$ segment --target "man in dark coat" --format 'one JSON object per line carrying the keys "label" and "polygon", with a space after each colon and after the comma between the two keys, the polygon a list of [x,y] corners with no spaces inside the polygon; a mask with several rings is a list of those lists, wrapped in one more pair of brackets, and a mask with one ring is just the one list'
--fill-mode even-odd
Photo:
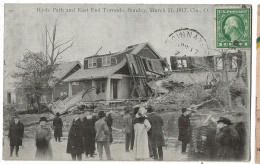
{"label": "man in dark coat", "polygon": [[58,112],[57,111],[56,116],[53,121],[54,131],[55,142],[56,141],[57,141],[61,142],[60,138],[62,137],[62,129],[63,123],[61,118],[60,117],[60,113]]}
{"label": "man in dark coat", "polygon": [[247,145],[247,130],[245,122],[242,120],[245,120],[244,113],[240,112],[236,114],[236,119],[237,123],[235,124],[234,128],[237,132],[239,136],[239,140],[240,139],[237,146],[238,152],[238,157],[236,159],[240,161],[243,160],[245,160],[247,158],[247,154],[246,154],[248,151],[246,143]]}
{"label": "man in dark coat", "polygon": [[133,151],[134,143],[135,136],[134,131],[134,122],[133,124],[134,118],[134,113],[133,111],[130,115],[132,119],[131,133],[131,141],[130,150]]}
{"label": "man in dark coat", "polygon": [[15,115],[14,117],[14,121],[10,123],[9,131],[9,135],[8,136],[10,139],[10,157],[12,157],[14,149],[15,147],[16,151],[16,155],[18,158],[19,146],[23,145],[22,144],[22,140],[24,132],[24,127],[23,123],[20,122],[19,119],[18,115]]}
{"label": "man in dark coat", "polygon": [[223,161],[232,161],[236,160],[237,152],[237,146],[239,142],[239,137],[237,131],[229,125],[232,125],[231,121],[228,118],[222,117],[221,116],[217,122],[217,128],[216,141],[219,147],[217,155],[217,159]]}
{"label": "man in dark coat", "polygon": [[90,112],[92,112],[93,111],[89,111],[87,112],[86,113],[86,117],[83,118],[83,128],[84,130],[83,134],[84,138],[84,149],[86,157],[88,157],[89,154],[91,156],[89,157],[94,157],[95,147],[95,134],[96,136],[95,128],[95,124],[96,120],[95,119]]}
{"label": "man in dark coat", "polygon": [[113,120],[112,115],[111,113],[108,113],[106,119],[105,120],[106,122],[110,133],[109,134],[109,143],[111,144],[113,142],[112,129]]}
{"label": "man in dark coat", "polygon": [[[148,106],[147,112],[148,112],[147,118],[151,125],[151,129],[148,132],[149,139],[151,143],[154,160],[163,160],[163,152],[162,147],[166,145],[165,144],[162,127],[163,127],[163,120],[159,114],[155,112],[152,106]],[[159,157],[158,159],[158,155],[159,153]]]}
{"label": "man in dark coat", "polygon": [[83,111],[79,111],[77,112],[78,116],[77,118],[73,120],[72,125],[69,131],[68,137],[67,148],[67,153],[71,154],[72,160],[76,160],[76,157],[78,160],[82,160],[82,154],[84,153],[83,140],[83,120],[84,116]]}
{"label": "man in dark coat", "polygon": [[182,142],[182,148],[181,152],[184,154],[186,154],[186,149],[187,145],[190,141],[191,133],[191,126],[188,114],[187,115],[187,110],[186,108],[182,108],[182,114],[179,118],[178,121],[179,133],[178,140]]}

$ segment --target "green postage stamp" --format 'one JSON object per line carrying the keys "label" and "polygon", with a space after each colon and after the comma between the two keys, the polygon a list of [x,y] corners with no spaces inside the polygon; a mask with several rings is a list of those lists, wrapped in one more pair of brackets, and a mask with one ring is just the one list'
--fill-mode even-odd
{"label": "green postage stamp", "polygon": [[216,9],[216,48],[250,48],[251,46],[251,25],[250,8],[232,8],[226,9],[228,8],[224,9]]}

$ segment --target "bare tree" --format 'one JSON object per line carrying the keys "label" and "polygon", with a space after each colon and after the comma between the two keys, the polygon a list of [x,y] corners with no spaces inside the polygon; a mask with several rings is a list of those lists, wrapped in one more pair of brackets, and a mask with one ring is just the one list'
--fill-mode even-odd
{"label": "bare tree", "polygon": [[47,25],[46,22],[44,26],[45,28],[45,35],[43,35],[43,43],[45,51],[46,59],[48,59],[50,65],[54,65],[57,64],[58,59],[60,59],[61,55],[73,46],[73,44],[74,36],[69,39],[65,41],[59,40],[61,41],[57,41],[57,28],[58,20],[56,20],[53,26],[53,30],[51,35],[50,33]]}

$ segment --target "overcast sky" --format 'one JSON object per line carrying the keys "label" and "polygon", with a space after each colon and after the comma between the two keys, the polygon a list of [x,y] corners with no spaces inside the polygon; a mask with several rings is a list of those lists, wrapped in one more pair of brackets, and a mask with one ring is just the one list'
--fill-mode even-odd
{"label": "overcast sky", "polygon": [[[215,36],[214,31],[214,5],[82,5],[46,5],[40,4],[32,5],[10,4],[5,6],[5,22],[4,45],[4,57],[6,64],[5,68],[7,72],[13,70],[14,66],[28,49],[32,51],[38,52],[43,50],[42,35],[44,32],[44,23],[47,23],[50,31],[56,19],[58,20],[57,35],[57,40],[66,40],[75,35],[73,47],[63,55],[62,61],[72,61],[79,60],[82,64],[84,58],[91,55],[94,55],[102,45],[102,48],[99,54],[124,50],[127,46],[148,41],[160,55],[164,57],[170,56],[172,51],[166,46],[165,42],[171,32],[181,28],[189,28],[194,29],[203,35],[207,42],[209,48],[213,48],[213,41]],[[75,8],[75,12],[53,12],[53,8],[71,9]],[[102,8],[113,9],[124,9],[126,12],[104,12]],[[146,13],[128,12],[128,8],[135,9],[147,9]],[[150,8],[163,9],[167,12],[160,13],[155,13],[149,12]],[[187,8],[187,12],[176,12],[178,8]],[[91,8],[101,9],[101,12],[90,12]],[[48,9],[50,12],[37,12],[37,9]],[[78,8],[89,10],[88,12],[78,12]],[[175,12],[168,12],[168,8],[172,8]]]}

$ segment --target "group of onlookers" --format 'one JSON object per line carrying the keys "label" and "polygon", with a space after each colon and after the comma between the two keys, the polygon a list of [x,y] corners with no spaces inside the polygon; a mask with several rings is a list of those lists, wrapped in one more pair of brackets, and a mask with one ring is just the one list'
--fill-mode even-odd
{"label": "group of onlookers", "polygon": [[[113,141],[112,132],[112,128],[113,120],[111,115],[107,114],[103,111],[99,111],[97,115],[91,110],[83,108],[79,108],[76,112],[76,117],[72,122],[68,135],[67,146],[66,152],[70,154],[73,160],[82,160],[82,153],[87,157],[94,157],[96,148],[96,145],[100,161],[103,159],[103,147],[106,154],[107,160],[112,160],[110,149],[110,145]],[[125,143],[125,151],[129,152],[131,149],[134,153],[135,160],[144,160],[152,157],[155,160],[163,160],[163,147],[165,144],[163,130],[163,125],[164,125],[162,117],[156,112],[152,106],[145,107],[141,106],[137,106],[133,108],[126,107],[124,111],[125,112],[124,121]],[[237,123],[232,125],[231,120],[225,117],[221,117],[217,120],[215,120],[210,116],[206,119],[201,127],[196,130],[200,131],[197,134],[203,143],[203,149],[204,156],[208,156],[208,160],[242,160],[246,158],[247,131],[246,125],[244,121],[243,113],[238,113],[236,116]],[[52,159],[52,150],[50,145],[51,133],[51,128],[47,124],[47,117],[40,117],[39,126],[36,130],[35,136],[36,144],[36,159],[41,160],[48,160]],[[178,120],[179,135],[178,140],[182,142],[181,153],[186,154],[187,145],[192,142],[192,126],[190,122],[190,116],[191,112],[184,107],[181,111],[182,113]],[[14,120],[10,125],[9,131],[10,143],[10,156],[12,156],[15,148],[16,156],[18,156],[19,146],[21,146],[24,132],[24,125],[19,121],[19,117],[15,114]],[[56,142],[61,142],[63,123],[59,113],[56,113],[56,116],[53,121],[54,137]]]}
{"label": "group of onlookers", "polygon": [[148,106],[146,110],[143,106],[138,106],[133,109],[132,117],[128,108],[125,111],[124,125],[126,145],[125,146],[126,152],[129,152],[129,145],[134,152],[135,158],[137,160],[143,160],[147,159],[151,157],[155,160],[163,160],[163,153],[162,146],[164,146],[164,138],[162,129],[163,123],[163,121],[161,117],[158,113],[154,112],[154,110],[152,106]]}
{"label": "group of onlookers", "polygon": [[85,151],[85,156],[88,157],[94,157],[95,153],[95,144],[97,144],[97,150],[99,155],[99,159],[102,160],[103,158],[103,148],[105,149],[107,160],[111,160],[110,147],[111,142],[112,144],[112,122],[113,122],[112,118],[108,113],[108,117],[104,111],[99,111],[97,116],[90,110],[86,111],[82,109],[77,112],[78,116],[74,119],[70,128],[68,135],[67,149],[67,153],[71,154],[72,159],[74,160],[79,159],[77,160],[82,160],[82,155]]}
{"label": "group of onlookers", "polygon": [[237,161],[245,160],[249,157],[247,153],[249,151],[246,144],[248,143],[247,139],[248,137],[247,131],[247,127],[245,121],[245,116],[243,112],[238,112],[235,116],[236,123],[233,124],[230,119],[224,117],[220,117],[216,121],[210,114],[204,122],[202,126],[196,129],[194,128],[192,131],[192,126],[190,122],[190,117],[191,111],[187,111],[187,108],[182,108],[182,115],[178,118],[179,134],[179,139],[182,143],[182,153],[185,154],[186,152],[187,143],[191,143],[191,146],[198,146],[198,141],[192,141],[192,133],[194,133],[194,130],[197,130],[197,140],[201,140],[200,144],[204,144],[199,148],[204,150],[198,152],[202,154],[201,158],[208,160],[215,160],[228,161],[226,160]]}

